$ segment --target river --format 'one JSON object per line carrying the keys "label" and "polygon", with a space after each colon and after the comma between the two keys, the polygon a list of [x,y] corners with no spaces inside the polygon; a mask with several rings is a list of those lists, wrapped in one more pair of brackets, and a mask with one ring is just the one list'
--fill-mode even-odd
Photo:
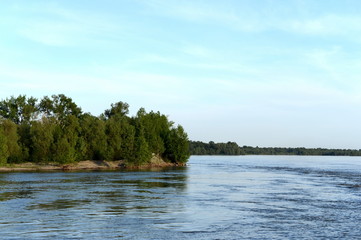
{"label": "river", "polygon": [[356,239],[361,237],[361,157],[277,156],[191,156],[188,167],[148,171],[48,172],[0,173],[0,239],[168,239],[333,239]]}

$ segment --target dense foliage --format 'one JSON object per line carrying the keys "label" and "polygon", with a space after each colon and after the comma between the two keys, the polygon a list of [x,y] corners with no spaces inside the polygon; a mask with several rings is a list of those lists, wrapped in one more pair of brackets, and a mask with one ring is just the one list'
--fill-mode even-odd
{"label": "dense foliage", "polygon": [[361,150],[341,149],[310,148],[290,148],[268,147],[254,147],[246,146],[240,147],[237,143],[233,142],[221,143],[215,143],[212,141],[208,143],[197,141],[189,141],[190,153],[193,155],[313,155],[336,156],[361,156]]}
{"label": "dense foliage", "polygon": [[233,142],[221,143],[213,143],[215,142],[211,141],[208,143],[206,143],[198,141],[190,141],[189,144],[190,151],[191,155],[244,155],[237,143]]}
{"label": "dense foliage", "polygon": [[84,160],[125,160],[130,165],[140,165],[148,163],[153,155],[157,155],[167,161],[177,164],[184,164],[189,157],[188,137],[184,130],[181,126],[175,127],[173,122],[169,121],[167,116],[152,111],[147,113],[142,107],[134,117],[129,117],[129,104],[122,102],[116,102],[99,117],[84,112],[67,96],[60,94],[38,100],[32,97],[28,98],[25,96],[11,97],[0,102],[0,164],[28,162],[46,163],[53,162],[64,164]]}

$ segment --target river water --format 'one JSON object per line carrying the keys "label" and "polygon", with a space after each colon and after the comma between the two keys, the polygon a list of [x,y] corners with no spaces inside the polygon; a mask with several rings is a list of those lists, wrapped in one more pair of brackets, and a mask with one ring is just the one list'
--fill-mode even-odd
{"label": "river water", "polygon": [[269,156],[192,156],[187,167],[149,171],[87,172],[54,172],[0,173],[0,239],[198,239],[358,239],[361,235],[361,157]]}

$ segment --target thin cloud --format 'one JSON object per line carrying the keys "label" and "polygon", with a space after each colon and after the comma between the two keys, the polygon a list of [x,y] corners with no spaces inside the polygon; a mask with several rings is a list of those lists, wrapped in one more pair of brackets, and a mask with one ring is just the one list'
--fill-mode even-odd
{"label": "thin cloud", "polygon": [[273,2],[266,2],[262,5],[255,4],[251,7],[246,2],[234,1],[220,3],[216,1],[164,1],[154,0],[152,1],[141,1],[145,5],[152,9],[152,13],[165,16],[171,18],[176,18],[191,22],[196,22],[206,24],[210,24],[216,27],[222,26],[234,30],[254,33],[270,31],[279,31],[303,35],[341,36],[360,41],[361,27],[359,23],[361,22],[361,17],[357,15],[346,15],[342,13],[320,13],[315,16],[308,16],[304,13],[313,10],[308,9],[306,5],[291,1],[284,7],[285,3]]}
{"label": "thin cloud", "polygon": [[305,54],[305,55],[309,60],[310,63],[319,68],[328,71],[332,71],[335,66],[330,62],[332,61],[336,58],[340,57],[341,49],[341,48],[336,46],[329,49],[315,49],[310,52]]}
{"label": "thin cloud", "polygon": [[213,51],[205,47],[197,45],[188,45],[183,48],[183,52],[187,54],[195,57],[204,58],[213,58],[214,56]]}
{"label": "thin cloud", "polygon": [[0,78],[3,79],[1,85],[9,89],[18,89],[18,91],[23,91],[26,89],[30,89],[34,91],[41,92],[61,92],[70,90],[74,92],[89,91],[97,91],[102,89],[103,82],[102,79],[94,77],[77,74],[66,73],[56,72],[49,72],[40,70],[25,68],[15,68],[10,66],[4,65],[0,65]]}
{"label": "thin cloud", "polygon": [[320,16],[316,18],[310,19],[290,19],[288,24],[285,25],[285,28],[281,28],[281,30],[294,32],[299,34],[336,36],[341,35],[350,38],[355,38],[360,41],[361,27],[359,23],[361,22],[361,17],[349,15],[345,16],[341,15],[329,14],[328,15]]}
{"label": "thin cloud", "polygon": [[234,4],[222,2],[222,3],[215,1],[167,1],[151,0],[149,1],[139,1],[141,2],[150,9],[148,14],[156,14],[172,18],[180,19],[184,21],[222,26],[226,26],[230,28],[253,32],[259,30],[260,26],[258,21],[251,21],[249,14],[245,14],[241,12],[236,12],[234,8]]}
{"label": "thin cloud", "polygon": [[116,69],[109,70],[109,73],[104,73],[94,77],[92,73],[86,74],[73,74],[57,72],[49,72],[40,70],[21,68],[14,68],[10,66],[0,65],[0,77],[2,80],[0,87],[6,89],[16,89],[20,92],[27,88],[39,93],[72,92],[78,94],[86,93],[99,95],[100,94],[128,96],[127,97],[153,100],[158,99],[164,102],[178,102],[187,101],[183,96],[188,94],[190,89],[187,84],[189,80],[169,75],[159,74],[140,73],[130,72],[122,72]]}
{"label": "thin cloud", "polygon": [[[123,26],[119,21],[109,16],[101,15],[97,13],[64,8],[60,6],[47,5],[45,6],[39,6],[28,9],[21,8],[17,8],[16,11],[21,14],[24,12],[31,12],[38,17],[28,18],[25,14],[21,19],[9,18],[18,34],[30,40],[43,44],[51,46],[64,46],[87,45],[91,41],[93,42],[100,39],[113,38],[115,33],[119,32]],[[118,21],[118,24],[113,23]]]}

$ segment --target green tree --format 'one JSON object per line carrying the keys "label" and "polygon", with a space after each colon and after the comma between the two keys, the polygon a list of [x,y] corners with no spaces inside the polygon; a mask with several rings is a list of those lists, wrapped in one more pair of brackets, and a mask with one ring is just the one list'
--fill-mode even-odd
{"label": "green tree", "polygon": [[21,148],[19,144],[19,137],[17,131],[17,125],[13,122],[10,120],[3,120],[1,124],[3,128],[5,136],[6,136],[7,140],[7,146],[9,153],[8,163],[15,163],[20,161],[21,159],[22,151],[21,153]]}
{"label": "green tree", "polygon": [[31,139],[30,129],[31,127],[30,125],[25,123],[26,124],[22,124],[18,125],[18,129],[19,143],[21,150],[21,156],[19,160],[20,162],[24,162],[31,161],[30,157]]}
{"label": "green tree", "polygon": [[164,153],[165,149],[163,137],[168,133],[170,128],[173,123],[168,121],[167,117],[165,115],[161,115],[159,112],[155,113],[152,110],[150,113],[146,113],[144,109],[140,109],[137,115],[138,120],[144,127],[144,135],[147,142],[149,146],[150,151],[155,154],[160,155]]}
{"label": "green tree", "polygon": [[87,146],[86,149],[86,159],[103,160],[111,158],[108,153],[108,149],[107,138],[105,131],[106,126],[104,121],[96,117],[92,116],[86,113],[81,120],[81,135]]}
{"label": "green tree", "polygon": [[188,137],[184,130],[182,126],[178,125],[178,127],[176,128],[171,129],[167,137],[165,142],[166,150],[164,154],[164,157],[173,163],[182,164],[186,163],[190,155],[189,150],[189,142]]}
{"label": "green tree", "polygon": [[81,132],[81,128],[79,118],[74,115],[66,115],[68,116],[64,116],[63,123],[62,122],[63,137],[67,139],[67,141],[70,145],[70,146],[76,153],[75,159],[73,160],[79,160],[79,155],[77,147],[78,145],[79,140],[79,136]]}
{"label": "green tree", "polygon": [[[85,159],[103,160],[108,159],[126,159],[129,164],[140,165],[148,163],[153,154],[167,157],[169,161],[177,163],[185,161],[187,154],[184,150],[186,147],[187,137],[182,127],[173,128],[173,122],[169,121],[166,116],[156,112],[147,113],[142,107],[135,117],[129,117],[129,104],[120,101],[114,104],[99,117],[88,114],[83,114],[80,108],[68,97],[62,94],[46,96],[38,104],[37,99],[32,97],[28,98],[24,95],[3,100],[0,103],[1,150],[2,162],[23,162],[27,161],[44,162],[54,161],[60,163],[68,163]],[[227,151],[227,146],[222,146],[222,150]]]}
{"label": "green tree", "polygon": [[52,155],[51,148],[54,144],[54,136],[55,125],[50,119],[44,118],[43,117],[42,121],[34,122],[32,126],[30,131],[32,144],[32,154],[31,158],[32,158],[34,162],[47,162],[51,161],[53,157]]}
{"label": "green tree", "polygon": [[55,143],[54,142],[52,150],[53,152],[53,158],[52,156],[53,161],[54,161],[61,164],[65,164],[74,162],[76,159],[77,154],[74,148],[69,142],[67,138],[63,136],[59,139],[57,139]]}
{"label": "green tree", "polygon": [[37,118],[38,112],[37,99],[32,97],[28,98],[24,95],[19,95],[19,96],[15,98],[15,97],[8,98],[0,102],[0,116],[6,119],[8,119],[12,121],[17,124],[24,123],[28,123],[33,120]]}
{"label": "green tree", "polygon": [[123,127],[123,129],[121,137],[122,141],[121,148],[121,154],[120,159],[130,160],[131,161],[134,156],[135,148],[135,140],[136,130],[134,126],[127,122],[125,122],[122,127]]}
{"label": "green tree", "polygon": [[131,156],[127,159],[130,165],[141,166],[141,165],[149,163],[150,160],[152,156],[152,153],[150,152],[148,144],[144,136],[144,129],[142,125],[138,125],[136,129],[136,134],[134,142],[134,151]]}
{"label": "green tree", "polygon": [[124,120],[122,119],[116,120],[116,118],[110,118],[110,119],[106,121],[106,131],[108,146],[108,152],[111,159],[116,160],[122,159],[123,155],[122,150],[122,143],[123,143],[122,139]]}
{"label": "green tree", "polygon": [[108,119],[114,116],[118,116],[122,117],[127,115],[129,112],[129,105],[126,103],[121,101],[113,104],[111,104],[111,108],[105,111],[103,115],[106,119]]}
{"label": "green tree", "polygon": [[71,98],[67,97],[63,94],[60,94],[56,95],[52,95],[51,98],[50,98],[46,96],[40,101],[39,108],[42,113],[47,117],[53,117],[58,120],[62,122],[67,116],[72,115],[76,116],[78,118],[81,116],[82,112],[81,108],[80,108],[75,104]]}
{"label": "green tree", "polygon": [[0,165],[5,165],[7,162],[8,156],[9,158],[9,153],[7,144],[7,140],[2,127],[1,129],[0,127]]}

